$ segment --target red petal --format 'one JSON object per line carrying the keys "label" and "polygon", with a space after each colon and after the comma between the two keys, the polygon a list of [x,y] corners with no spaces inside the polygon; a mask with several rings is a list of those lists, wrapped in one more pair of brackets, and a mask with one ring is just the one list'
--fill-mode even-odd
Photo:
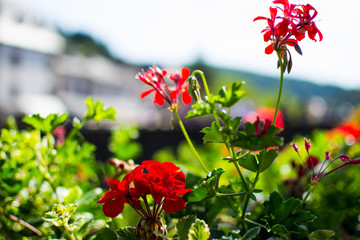
{"label": "red petal", "polygon": [[182,101],[186,106],[186,104],[190,104],[192,102],[192,98],[190,94],[189,94],[187,90],[185,90],[182,95]]}
{"label": "red petal", "polygon": [[180,170],[180,168],[171,162],[165,162],[160,165],[162,165],[164,169],[169,170],[172,172],[176,172],[176,171]]}
{"label": "red petal", "polygon": [[150,90],[143,91],[140,95],[140,96],[142,99],[146,97],[148,95],[154,91],[154,89],[150,89]]}
{"label": "red petal", "polygon": [[160,94],[157,92],[155,92],[155,98],[153,102],[155,104],[159,104],[157,105],[162,106],[165,102],[164,97]]}
{"label": "red petal", "polygon": [[272,42],[270,45],[269,45],[265,48],[265,52],[266,54],[270,54],[274,51]]}
{"label": "red petal", "polygon": [[263,20],[267,20],[267,18],[262,16],[259,16],[253,19],[255,20],[252,21]]}
{"label": "red petal", "polygon": [[181,189],[183,190],[178,190],[176,191],[176,195],[180,195],[181,196],[187,193],[192,191],[192,189]]}
{"label": "red petal", "polygon": [[154,200],[157,204],[160,204],[162,199],[165,194],[166,196],[166,189],[161,186],[157,184],[154,184],[154,183],[150,185],[150,188],[151,194]]}
{"label": "red petal", "polygon": [[112,200],[105,203],[102,208],[103,212],[105,216],[113,218],[117,216],[123,211],[124,207],[124,198],[118,198],[113,200]]}
{"label": "red petal", "polygon": [[144,167],[140,165],[141,166],[138,166],[125,176],[122,181],[126,183],[128,185],[141,173]]}
{"label": "red petal", "polygon": [[146,178],[145,179],[145,175],[144,177],[138,178],[137,177],[134,181],[135,188],[138,195],[139,194],[141,196],[145,196],[145,195],[150,193],[150,185]]}
{"label": "red petal", "polygon": [[163,209],[165,212],[172,213],[179,211],[185,208],[186,204],[182,197],[175,196],[172,198],[166,198],[164,201],[163,205]]}
{"label": "red petal", "polygon": [[184,66],[181,70],[181,78],[185,80],[184,81],[189,77],[190,73],[190,69],[185,67]]}
{"label": "red petal", "polygon": [[119,196],[119,192],[118,191],[110,190],[111,191],[107,191],[97,202],[98,203],[102,203],[110,201],[113,199],[118,197]]}
{"label": "red petal", "polygon": [[146,160],[142,162],[142,166],[150,173],[148,174],[154,174],[160,176],[162,176],[164,173],[164,169],[161,163],[157,161],[150,160]]}
{"label": "red petal", "polygon": [[118,189],[118,186],[120,182],[118,179],[111,179],[108,183],[110,186],[112,190]]}

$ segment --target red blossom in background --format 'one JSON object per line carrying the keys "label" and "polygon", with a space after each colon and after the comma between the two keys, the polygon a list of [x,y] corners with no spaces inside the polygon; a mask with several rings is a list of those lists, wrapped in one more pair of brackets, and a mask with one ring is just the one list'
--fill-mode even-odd
{"label": "red blossom in background", "polygon": [[342,136],[345,139],[351,144],[353,144],[358,141],[360,140],[360,124],[355,121],[348,121],[343,123],[331,130],[330,130],[328,134],[331,136],[338,135]]}
{"label": "red blossom in background", "polygon": [[287,49],[287,46],[293,46],[298,53],[302,55],[298,42],[305,38],[305,34],[307,33],[309,38],[315,41],[323,39],[322,33],[318,30],[314,20],[318,13],[310,4],[305,5],[299,4],[300,5],[290,4],[288,0],[274,0],[274,4],[282,5],[282,7],[270,7],[270,18],[260,16],[255,18],[254,21],[261,20],[266,20],[268,25],[262,32],[264,35],[264,42],[272,42],[265,49],[265,54],[270,54],[274,51],[280,51],[283,55]]}
{"label": "red blossom in background", "polygon": [[[244,117],[244,121],[247,122],[254,122],[258,120],[258,117],[260,121],[264,121],[265,123],[270,121],[270,125],[275,113],[275,109],[273,108],[263,107],[259,107],[254,111],[250,112],[245,115]],[[275,122],[275,126],[283,129],[285,126],[283,119],[283,115],[281,111],[279,111],[276,118]],[[266,124],[269,125],[269,123]]]}
{"label": "red blossom in background", "polygon": [[166,70],[162,70],[155,65],[149,68],[149,70],[145,72],[144,70],[136,75],[136,78],[140,80],[147,85],[151,85],[152,89],[142,92],[140,97],[143,98],[155,91],[154,101],[152,102],[161,106],[166,102],[172,107],[178,106],[178,103],[180,96],[183,103],[187,104],[191,103],[192,99],[190,95],[187,90],[188,88],[188,82],[186,81],[190,74],[190,70],[184,67],[181,69],[181,73],[171,73],[169,79],[175,84],[170,86],[169,86],[165,78],[168,73]]}

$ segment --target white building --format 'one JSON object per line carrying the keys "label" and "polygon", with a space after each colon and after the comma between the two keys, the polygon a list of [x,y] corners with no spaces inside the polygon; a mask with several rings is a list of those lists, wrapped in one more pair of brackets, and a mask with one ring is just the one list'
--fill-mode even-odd
{"label": "white building", "polygon": [[36,113],[63,112],[67,110],[63,103],[52,94],[57,82],[56,76],[53,73],[51,66],[53,59],[57,57],[62,51],[64,44],[64,39],[53,29],[43,24],[9,1],[1,0],[0,3],[0,111],[4,114],[21,114]]}
{"label": "white building", "polygon": [[39,113],[45,115],[52,113],[60,113],[67,112],[76,117],[82,117],[86,110],[84,100],[89,96],[100,99],[105,105],[114,107],[118,113],[117,118],[118,122],[133,123],[145,128],[165,128],[169,127],[168,121],[164,121],[163,115],[164,111],[158,111],[151,103],[151,99],[140,100],[139,95],[143,89],[140,82],[135,79],[135,75],[140,69],[134,66],[123,64],[117,64],[100,56],[88,58],[79,55],[71,56],[63,54],[65,39],[53,28],[39,21],[24,10],[15,5],[10,0],[0,0],[0,115],[5,116],[10,114],[21,115]]}

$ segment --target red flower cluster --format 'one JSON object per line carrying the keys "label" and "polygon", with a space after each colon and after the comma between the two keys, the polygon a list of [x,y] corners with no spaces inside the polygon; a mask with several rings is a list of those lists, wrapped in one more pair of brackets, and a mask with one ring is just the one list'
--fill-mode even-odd
{"label": "red flower cluster", "polygon": [[[270,7],[270,18],[268,18],[261,16],[255,18],[254,21],[261,20],[267,20],[268,26],[261,31],[264,33],[264,42],[272,41],[265,49],[265,54],[271,54],[274,50],[284,52],[287,45],[295,47],[295,50],[301,54],[301,51],[297,43],[304,38],[307,32],[309,39],[316,41],[316,36],[321,41],[323,38],[322,33],[318,29],[313,19],[317,16],[317,11],[309,4],[305,5],[299,4],[300,5],[290,4],[288,0],[276,0],[272,3],[282,5],[282,7]],[[282,15],[278,15],[278,9],[281,9]]]}
{"label": "red flower cluster", "polygon": [[140,96],[143,98],[155,91],[155,97],[153,103],[162,106],[166,101],[171,107],[178,106],[178,100],[181,95],[182,101],[185,105],[191,103],[192,99],[190,95],[187,90],[188,88],[188,82],[186,81],[190,74],[190,69],[183,67],[181,70],[181,74],[177,73],[171,73],[169,79],[176,84],[172,86],[168,86],[164,76],[168,75],[166,70],[162,70],[155,65],[146,72],[144,70],[136,75],[136,78],[139,79],[146,84],[151,86],[152,89],[142,92]]}
{"label": "red flower cluster", "polygon": [[[131,172],[124,177],[122,181],[113,178],[109,183],[111,190],[107,191],[104,196],[99,199],[98,203],[104,203],[102,209],[105,215],[113,218],[120,214],[123,211],[125,203],[129,204],[141,217],[141,218],[146,220],[153,219],[157,219],[162,211],[163,210],[170,213],[182,210],[187,205],[182,197],[186,193],[191,191],[191,189],[185,189],[185,175],[179,168],[170,162],[161,163],[157,161],[147,160],[149,161],[143,161],[142,165],[138,166]],[[146,196],[150,194],[154,200],[153,212],[151,211]],[[145,204],[140,204],[142,199]],[[147,173],[142,172],[145,169]]]}

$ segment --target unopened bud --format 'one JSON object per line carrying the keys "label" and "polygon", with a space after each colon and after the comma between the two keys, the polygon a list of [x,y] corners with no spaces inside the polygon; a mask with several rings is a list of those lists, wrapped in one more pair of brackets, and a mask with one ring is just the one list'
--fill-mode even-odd
{"label": "unopened bud", "polygon": [[309,140],[305,138],[305,148],[308,153],[310,148],[311,147],[310,140]]}
{"label": "unopened bud", "polygon": [[349,163],[349,162],[351,159],[347,156],[343,154],[342,154],[338,157],[345,163]]}
{"label": "unopened bud", "polygon": [[330,154],[330,152],[325,152],[325,160],[327,160],[331,159]]}
{"label": "unopened bud", "polygon": [[293,146],[294,150],[297,152],[299,152],[299,148],[294,142],[289,145]]}
{"label": "unopened bud", "polygon": [[115,167],[123,169],[125,167],[126,163],[123,161],[119,160],[115,158],[111,158],[109,161],[109,164],[115,166]]}

